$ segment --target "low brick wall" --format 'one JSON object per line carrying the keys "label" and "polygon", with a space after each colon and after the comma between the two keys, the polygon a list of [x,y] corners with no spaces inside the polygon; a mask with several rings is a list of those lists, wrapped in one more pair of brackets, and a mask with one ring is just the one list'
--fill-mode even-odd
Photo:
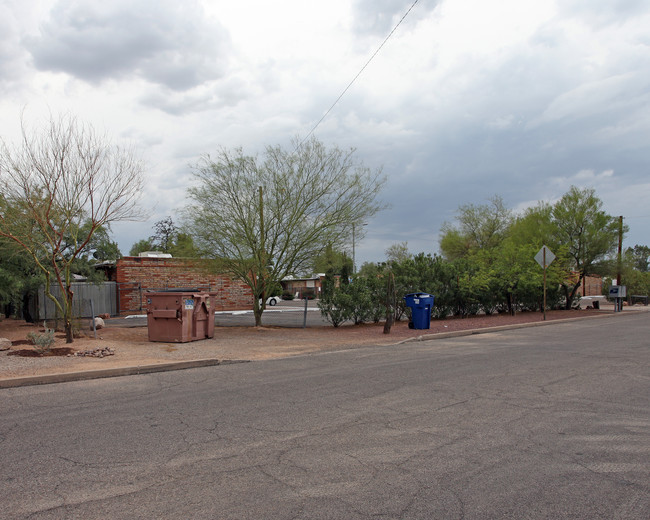
{"label": "low brick wall", "polygon": [[117,261],[116,278],[118,289],[118,313],[123,315],[143,312],[146,308],[146,291],[151,290],[158,290],[182,288],[193,288],[216,293],[215,311],[252,309],[252,291],[243,282],[233,279],[228,275],[212,273],[207,270],[207,262],[193,259],[137,257],[125,257]]}
{"label": "low brick wall", "polygon": [[591,276],[586,276],[583,281],[583,287],[581,288],[581,292],[583,296],[601,296],[603,293],[603,281],[601,277]]}

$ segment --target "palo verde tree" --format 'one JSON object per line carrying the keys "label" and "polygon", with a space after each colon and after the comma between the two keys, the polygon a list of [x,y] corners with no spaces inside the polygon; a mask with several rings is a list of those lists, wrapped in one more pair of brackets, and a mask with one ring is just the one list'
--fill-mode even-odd
{"label": "palo verde tree", "polygon": [[279,146],[267,147],[263,159],[245,155],[241,149],[230,150],[220,149],[215,156],[204,156],[195,169],[197,185],[189,189],[189,198],[193,201],[185,215],[185,229],[189,230],[199,248],[218,262],[219,267],[245,282],[252,290],[256,326],[260,326],[265,303],[263,297],[271,287],[285,277],[308,270],[314,259],[323,253],[327,246],[342,251],[351,241],[353,223],[358,228],[383,207],[376,198],[386,180],[379,171],[372,171],[355,160],[354,150],[345,151],[336,147],[328,148],[314,138],[289,150]]}
{"label": "palo verde tree", "polygon": [[[23,121],[21,142],[12,147],[3,140],[0,147],[0,185],[3,201],[0,217],[0,236],[10,240],[29,254],[45,277],[45,293],[54,303],[64,322],[66,342],[73,343],[72,322],[72,267],[76,259],[86,252],[94,234],[112,222],[140,219],[142,215],[137,203],[142,190],[142,163],[131,150],[111,145],[105,137],[96,133],[92,127],[81,123],[71,116],[63,116],[57,119],[52,118],[41,130],[29,130]],[[50,290],[52,283],[57,285],[61,295],[58,299]]]}

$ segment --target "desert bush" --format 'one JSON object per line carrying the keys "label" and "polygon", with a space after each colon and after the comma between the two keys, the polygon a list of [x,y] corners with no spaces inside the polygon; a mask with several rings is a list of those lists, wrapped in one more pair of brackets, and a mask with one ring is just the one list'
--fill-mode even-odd
{"label": "desert bush", "polygon": [[34,346],[34,348],[40,355],[47,353],[51,348],[55,341],[55,329],[48,329],[44,322],[44,329],[45,329],[43,333],[37,332],[31,332],[27,335],[27,339],[31,341]]}

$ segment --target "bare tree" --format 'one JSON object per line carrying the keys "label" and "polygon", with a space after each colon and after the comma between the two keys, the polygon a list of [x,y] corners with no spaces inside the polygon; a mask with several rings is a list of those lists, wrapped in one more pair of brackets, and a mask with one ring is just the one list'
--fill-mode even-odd
{"label": "bare tree", "polygon": [[178,230],[173,221],[172,216],[168,216],[154,223],[154,228],[155,234],[148,238],[152,246],[165,253],[170,253],[178,234]]}
{"label": "bare tree", "polygon": [[408,242],[405,241],[403,242],[394,243],[385,250],[386,259],[388,263],[398,263],[403,262],[407,260],[413,256],[409,253],[408,246]]}
{"label": "bare tree", "polygon": [[[112,222],[142,219],[144,215],[137,205],[142,189],[143,166],[132,150],[111,145],[105,136],[97,134],[91,126],[80,123],[73,116],[62,116],[57,119],[53,118],[41,130],[30,130],[22,121],[22,140],[12,147],[3,140],[0,145],[0,186],[2,193],[0,208],[0,235],[14,242],[31,256],[46,276],[45,293],[52,300],[63,318],[67,343],[73,343],[72,318],[72,263],[87,247],[95,231]],[[58,299],[49,291],[52,283],[58,285],[63,298]]]}
{"label": "bare tree", "polygon": [[314,138],[293,151],[278,147],[267,147],[264,162],[243,154],[242,150],[220,150],[215,158],[206,155],[196,169],[197,186],[188,191],[193,203],[185,215],[186,227],[190,230],[198,247],[219,262],[220,267],[242,280],[251,288],[254,296],[253,305],[256,325],[260,326],[266,291],[286,276],[296,274],[310,267],[314,259],[328,247],[342,249],[350,243],[353,225],[359,226],[383,207],[376,199],[385,181],[380,172],[372,172],[354,160],[354,150],[346,151],[335,148],[328,149]]}

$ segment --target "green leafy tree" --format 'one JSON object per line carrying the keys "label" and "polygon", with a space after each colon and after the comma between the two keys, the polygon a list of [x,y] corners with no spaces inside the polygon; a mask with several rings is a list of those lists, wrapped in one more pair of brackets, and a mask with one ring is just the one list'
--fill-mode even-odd
{"label": "green leafy tree", "polygon": [[[648,269],[648,258],[650,255],[650,249],[646,246],[637,244],[633,247],[630,247],[625,250],[622,261],[622,284],[627,286],[628,301],[631,295],[641,295],[645,296],[650,295],[650,272]],[[617,273],[617,266],[612,262],[611,273]],[[615,283],[615,277],[611,276]]]}
{"label": "green leafy tree", "polygon": [[456,226],[449,223],[443,224],[440,236],[440,248],[444,258],[452,263],[456,279],[455,290],[452,296],[454,313],[458,315],[476,314],[481,309],[488,315],[500,309],[504,301],[504,286],[496,263],[500,257],[500,249],[507,237],[514,218],[511,211],[505,207],[503,200],[497,196],[490,198],[488,204],[480,205],[469,204],[458,207]]}
{"label": "green leafy tree", "polygon": [[650,263],[650,247],[643,245],[637,245],[632,248],[627,248],[624,255],[633,268],[641,272],[648,272]]}
{"label": "green leafy tree", "polygon": [[287,276],[309,270],[314,258],[323,253],[329,243],[334,250],[340,250],[351,242],[352,224],[360,226],[383,207],[376,199],[386,180],[379,172],[373,172],[356,161],[353,150],[345,151],[338,148],[327,148],[317,140],[312,139],[287,151],[279,146],[266,148],[263,160],[245,155],[241,149],[231,150],[221,149],[214,157],[204,156],[195,170],[197,185],[189,190],[192,210],[185,213],[186,226],[199,248],[215,260],[219,269],[227,271],[247,284],[253,292],[253,304],[256,326],[260,326],[265,303],[258,302],[271,286]]}
{"label": "green leafy tree", "polygon": [[[570,309],[573,301],[585,277],[589,275],[600,275],[604,274],[607,258],[614,254],[617,248],[619,235],[619,223],[617,218],[609,215],[602,210],[602,202],[595,194],[595,190],[588,188],[582,189],[572,186],[569,191],[552,207],[552,222],[555,228],[556,241],[566,246],[568,254],[571,260],[571,268],[578,274],[573,281],[565,281],[563,285],[566,299],[566,308]],[[623,232],[627,232],[627,226],[623,226]]]}
{"label": "green leafy tree", "polygon": [[93,234],[89,243],[88,248],[92,254],[92,258],[98,261],[115,261],[122,257],[122,254],[116,241],[111,240],[109,232],[110,228],[106,226],[97,229]]}
{"label": "green leafy tree", "polygon": [[22,315],[26,321],[33,322],[34,318],[30,314],[26,304],[30,296],[36,293],[39,287],[45,280],[40,270],[29,254],[12,241],[0,236],[0,307],[4,308],[4,313],[8,316],[12,314]]}
{"label": "green leafy tree", "polygon": [[552,205],[543,202],[526,210],[514,220],[508,232],[508,236],[501,245],[495,266],[498,279],[501,284],[501,291],[505,296],[506,311],[514,313],[517,308],[524,310],[542,309],[543,297],[543,270],[534,259],[537,253],[543,245],[549,246],[557,258],[547,269],[547,304],[550,308],[556,305],[560,297],[559,286],[570,277],[571,271],[567,248],[556,240],[556,230],[552,220]]}
{"label": "green leafy tree", "polygon": [[[52,119],[42,131],[31,131],[23,123],[21,144],[11,146],[3,141],[0,150],[0,186],[4,201],[0,218],[0,235],[11,241],[26,252],[45,277],[45,294],[52,300],[63,319],[67,343],[73,343],[72,324],[72,274],[75,261],[86,252],[95,232],[113,222],[138,219],[143,216],[136,205],[142,191],[142,164],[131,151],[112,146],[90,127],[80,124],[74,117],[62,117],[57,120]],[[50,292],[51,281],[58,286],[62,295],[59,299]]]}
{"label": "green leafy tree", "polygon": [[141,239],[133,245],[129,251],[129,256],[139,256],[140,253],[147,251],[151,251],[154,249],[152,244],[149,239]]}
{"label": "green leafy tree", "polygon": [[456,218],[459,223],[455,226],[449,223],[444,223],[441,230],[440,247],[441,251],[446,258],[452,260],[456,258],[461,258],[478,249],[491,249],[497,247],[504,240],[513,218],[512,213],[504,204],[503,200],[499,196],[494,196],[489,200],[489,204],[481,205],[468,204],[459,207]]}
{"label": "green leafy tree", "polygon": [[336,274],[341,274],[344,265],[347,265],[348,272],[352,272],[352,260],[345,251],[334,250],[331,244],[327,244],[322,254],[316,256],[313,261],[312,270],[313,273],[327,273],[330,269]]}
{"label": "green leafy tree", "polygon": [[631,295],[635,295],[650,296],[650,272],[646,272],[635,269],[624,271],[623,279],[624,283],[627,286],[628,300]]}
{"label": "green leafy tree", "polygon": [[177,232],[173,244],[170,250],[172,256],[180,258],[199,258],[201,255],[194,244],[194,240],[190,234],[182,232]]}

